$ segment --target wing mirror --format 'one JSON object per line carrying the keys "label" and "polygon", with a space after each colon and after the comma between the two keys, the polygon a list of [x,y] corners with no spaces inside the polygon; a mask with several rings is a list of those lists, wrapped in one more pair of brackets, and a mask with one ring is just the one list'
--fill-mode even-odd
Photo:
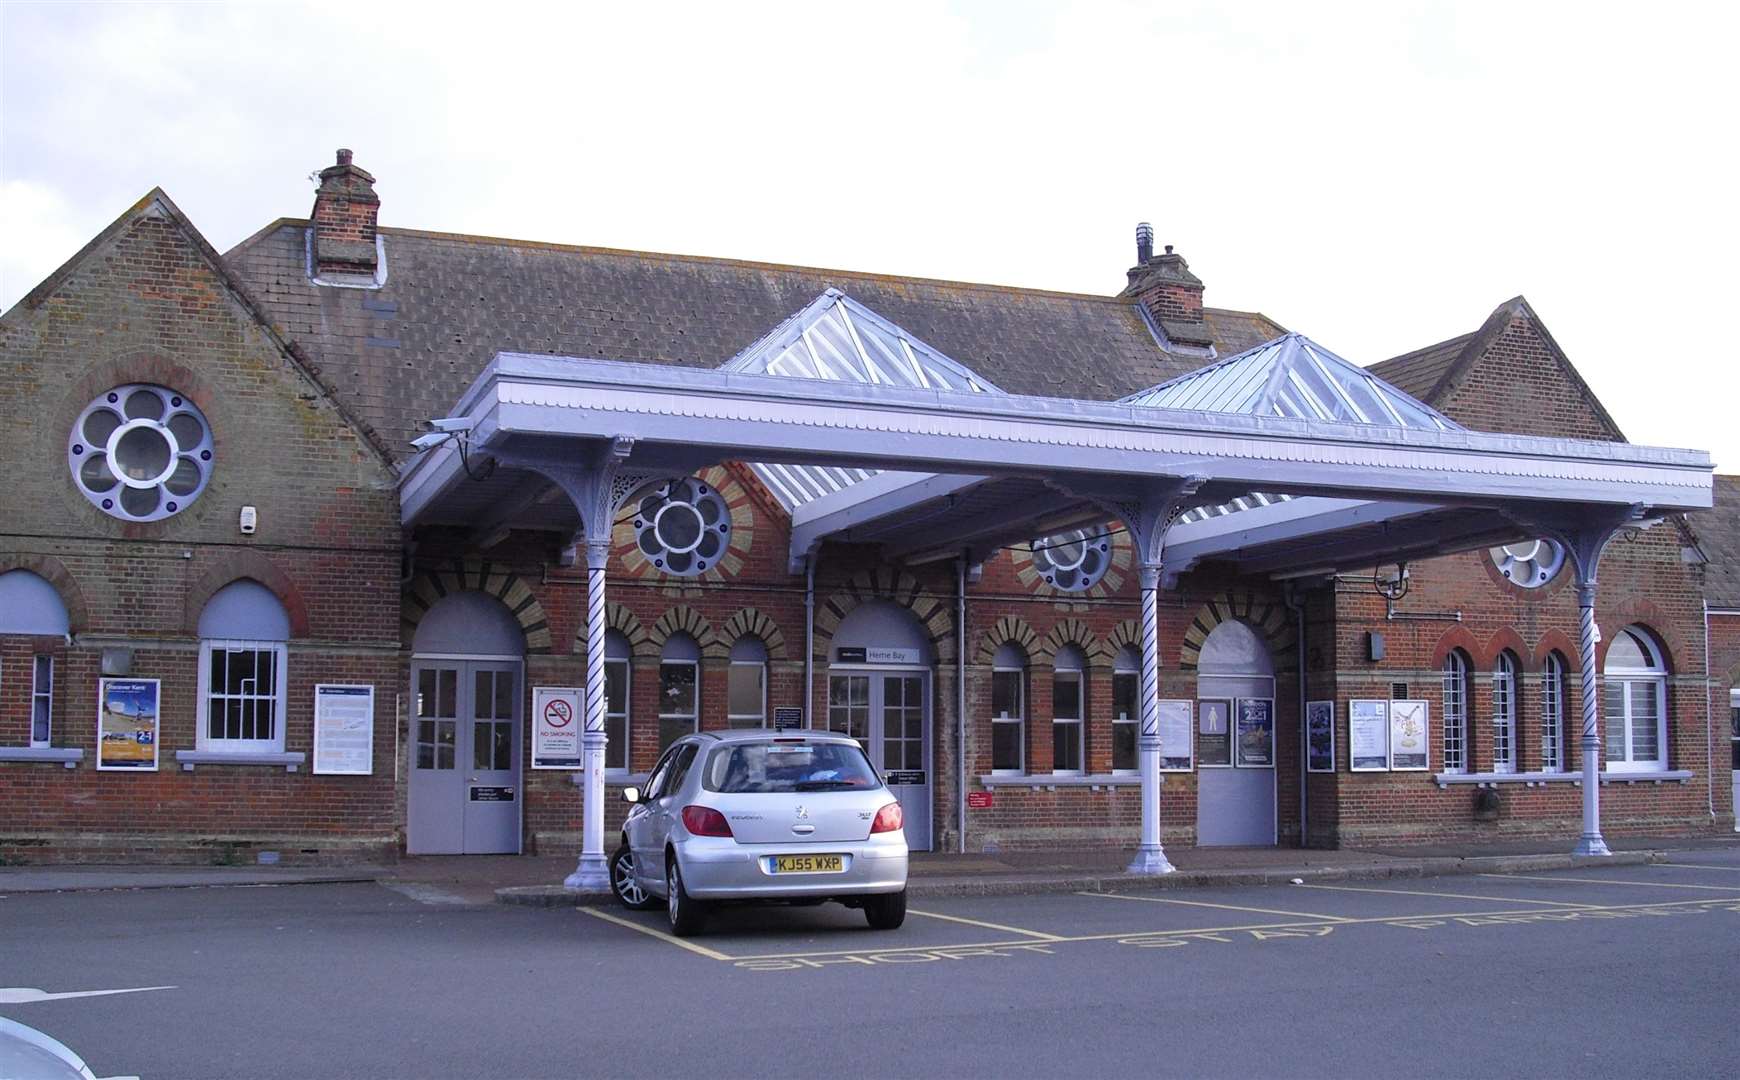
{"label": "wing mirror", "polygon": [[639,788],[631,785],[624,788],[622,792],[622,797],[625,802],[631,804],[637,804],[641,799],[641,792]]}

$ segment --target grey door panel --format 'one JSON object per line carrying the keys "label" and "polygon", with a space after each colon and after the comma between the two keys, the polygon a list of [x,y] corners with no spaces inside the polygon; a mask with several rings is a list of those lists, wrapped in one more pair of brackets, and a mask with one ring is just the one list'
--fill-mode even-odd
{"label": "grey door panel", "polygon": [[407,797],[407,850],[414,854],[518,853],[521,849],[521,766],[519,749],[522,719],[521,665],[516,661],[412,660],[411,763]]}

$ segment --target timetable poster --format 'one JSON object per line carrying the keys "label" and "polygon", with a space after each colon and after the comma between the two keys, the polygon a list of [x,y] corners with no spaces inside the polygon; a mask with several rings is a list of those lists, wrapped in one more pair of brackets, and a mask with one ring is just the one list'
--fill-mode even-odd
{"label": "timetable poster", "polygon": [[373,685],[317,684],[315,688],[313,771],[317,774],[338,775],[371,775],[373,767],[374,718],[374,689]]}
{"label": "timetable poster", "polygon": [[1388,770],[1389,700],[1352,700],[1349,706],[1349,750],[1351,771],[1384,771]]}
{"label": "timetable poster", "polygon": [[1161,744],[1160,768],[1164,771],[1189,772],[1192,766],[1192,702],[1188,700],[1163,700],[1158,701]]}

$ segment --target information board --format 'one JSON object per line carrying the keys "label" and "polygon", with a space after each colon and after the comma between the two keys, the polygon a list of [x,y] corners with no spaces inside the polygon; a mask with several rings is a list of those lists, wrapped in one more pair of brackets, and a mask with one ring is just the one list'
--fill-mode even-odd
{"label": "information board", "polygon": [[1352,700],[1349,705],[1349,750],[1351,771],[1384,771],[1388,770],[1389,700]]}
{"label": "information board", "polygon": [[1161,745],[1160,767],[1162,771],[1189,772],[1193,767],[1192,702],[1188,700],[1162,700],[1158,702]]}
{"label": "information board", "polygon": [[1395,700],[1390,703],[1389,727],[1390,733],[1390,769],[1397,771],[1427,771],[1429,767],[1429,702],[1422,700]]}
{"label": "information board", "polygon": [[1230,699],[1202,699],[1197,702],[1197,758],[1200,767],[1228,767],[1232,766],[1231,747],[1231,709],[1232,703]]}
{"label": "information board", "polygon": [[582,730],[584,726],[584,689],[572,687],[534,687],[532,695],[532,769],[573,770],[583,766]]}
{"label": "information board", "polygon": [[1274,755],[1274,704],[1272,699],[1241,699],[1237,700],[1236,715],[1236,763],[1237,767],[1262,768],[1273,768],[1275,764]]}
{"label": "information board", "polygon": [[374,728],[374,689],[373,685],[318,684],[315,686],[313,772],[317,774],[350,775],[372,775]]}
{"label": "information board", "polygon": [[155,771],[158,767],[158,744],[160,713],[160,681],[155,679],[100,679],[98,701],[97,766],[99,770],[128,771]]}
{"label": "information board", "polygon": [[1307,757],[1308,772],[1335,772],[1335,707],[1333,701],[1313,701],[1306,704]]}
{"label": "information board", "polygon": [[772,712],[773,720],[773,727],[776,731],[791,730],[797,730],[803,728],[803,711],[801,707],[775,707]]}

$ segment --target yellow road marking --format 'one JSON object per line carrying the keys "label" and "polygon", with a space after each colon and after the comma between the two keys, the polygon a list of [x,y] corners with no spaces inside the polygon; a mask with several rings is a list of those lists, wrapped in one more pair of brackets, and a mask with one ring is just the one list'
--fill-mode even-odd
{"label": "yellow road marking", "polygon": [[985,921],[908,908],[906,913],[923,917],[976,926],[988,929],[1017,934],[1036,939],[1048,941],[1066,940],[1056,935],[1023,929]]}
{"label": "yellow road marking", "polygon": [[1683,868],[1689,868],[1715,870],[1740,871],[1740,866],[1711,864],[1686,864],[1669,862],[1652,864],[1653,865]]}
{"label": "yellow road marking", "polygon": [[1277,915],[1341,923],[1355,920],[1338,916],[1207,902],[1128,894],[1079,891],[1077,895],[1114,899],[1170,904]]}
{"label": "yellow road marking", "polygon": [[738,958],[683,940],[661,931],[590,907],[578,908],[582,913],[649,936],[710,959],[730,961]]}
{"label": "yellow road marking", "polygon": [[1597,905],[1580,904],[1566,901],[1536,900],[1520,898],[1482,896],[1477,894],[1469,894],[1369,887],[1356,887],[1315,884],[1307,884],[1296,887],[1362,893],[1387,894],[1483,900],[1488,900],[1495,903],[1528,903],[1573,908],[1593,908]]}
{"label": "yellow road marking", "polygon": [[1631,880],[1597,879],[1536,876],[1513,874],[1482,874],[1483,877],[1490,877],[1559,882],[1611,885],[1627,885],[1647,887],[1659,887],[1733,892],[1733,886],[1721,886],[1697,884],[1657,882]]}

